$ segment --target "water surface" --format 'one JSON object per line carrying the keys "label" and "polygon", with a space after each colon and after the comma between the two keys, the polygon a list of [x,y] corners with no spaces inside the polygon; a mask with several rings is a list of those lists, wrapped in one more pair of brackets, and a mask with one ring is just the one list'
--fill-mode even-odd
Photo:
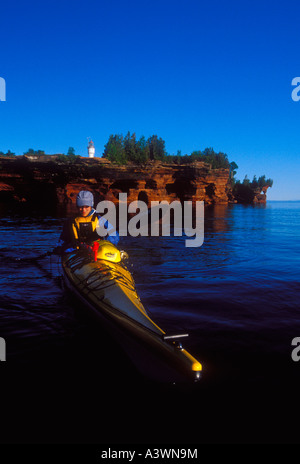
{"label": "water surface", "polygon": [[[263,422],[273,432],[268,435],[279,441],[292,415],[290,410],[296,402],[296,392],[299,385],[300,366],[291,359],[291,340],[300,335],[299,295],[300,233],[300,202],[270,202],[261,206],[228,205],[205,208],[205,242],[200,248],[185,248],[185,237],[126,237],[121,239],[120,246],[128,252],[130,257],[128,265],[135,279],[139,295],[155,321],[167,332],[187,332],[191,335],[184,345],[204,364],[203,382],[197,391],[189,394],[189,407],[185,407],[187,399],[186,394],[165,393],[141,379],[122,352],[100,327],[96,326],[61,287],[58,268],[55,261],[48,257],[34,263],[19,261],[15,258],[34,257],[54,248],[64,219],[52,217],[23,217],[3,216],[0,221],[1,245],[0,278],[0,336],[7,340],[7,367],[12,375],[17,373],[21,364],[30,377],[33,371],[51,372],[52,386],[63,376],[61,387],[65,400],[70,397],[64,386],[80,371],[79,380],[95,411],[102,404],[97,393],[104,392],[114,405],[122,409],[127,386],[133,396],[126,406],[132,415],[138,402],[136,392],[146,391],[151,400],[148,404],[148,418],[165,407],[172,418],[181,417],[192,441],[237,440],[265,439]],[[112,442],[126,436],[125,427],[115,427],[106,417],[106,426],[101,428],[102,438]],[[256,425],[250,434],[236,425],[235,435],[229,435],[228,414],[235,414],[244,425],[255,419]],[[173,421],[169,433],[161,426],[151,431],[156,441],[158,430],[171,440],[179,435]],[[203,418],[201,440],[189,421],[195,412]],[[100,440],[98,428],[81,428],[81,435],[86,440]],[[85,421],[97,419],[82,406],[80,412]],[[221,426],[214,429],[212,416],[218,417],[222,410]],[[139,427],[135,427],[134,440],[143,440],[143,435]],[[111,385],[118,386],[118,393],[111,396]],[[45,389],[45,399],[51,395],[50,389]],[[291,431],[285,440],[294,439]],[[125,423],[124,411],[120,423]],[[73,412],[74,402],[68,406]]]}

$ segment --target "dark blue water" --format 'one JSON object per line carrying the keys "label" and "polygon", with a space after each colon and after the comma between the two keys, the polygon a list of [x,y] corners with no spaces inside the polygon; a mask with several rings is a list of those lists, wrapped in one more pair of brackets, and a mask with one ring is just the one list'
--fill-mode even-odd
{"label": "dark blue water", "polygon": [[[17,432],[12,423],[7,432],[8,441],[43,441],[144,442],[148,440],[197,442],[263,442],[298,441],[297,429],[291,426],[291,421],[297,414],[297,394],[300,378],[300,365],[291,359],[292,339],[300,335],[299,292],[300,238],[300,202],[270,202],[265,206],[216,206],[205,209],[205,242],[200,248],[185,248],[184,237],[162,237],[122,238],[120,245],[130,254],[129,267],[135,279],[140,297],[154,320],[166,331],[188,331],[190,336],[185,345],[204,365],[202,384],[191,391],[178,391],[150,384],[139,375],[125,356],[103,330],[88,319],[80,307],[65,293],[60,284],[59,271],[54,261],[48,258],[33,263],[15,260],[37,256],[54,247],[62,226],[62,218],[2,217],[0,221],[1,247],[0,278],[0,336],[7,340],[7,388],[20,410],[27,401],[19,398],[25,384],[33,406],[36,398],[42,398],[41,411],[46,408],[48,416],[57,408],[62,412],[66,407],[68,419],[58,420],[50,430],[37,427],[33,435],[20,426]],[[126,427],[127,417],[135,417],[132,433]],[[108,403],[109,410],[104,419],[103,409]],[[147,403],[141,399],[141,393],[147,394]],[[45,414],[41,413],[40,421],[45,420]],[[156,427],[149,426],[154,419]]]}

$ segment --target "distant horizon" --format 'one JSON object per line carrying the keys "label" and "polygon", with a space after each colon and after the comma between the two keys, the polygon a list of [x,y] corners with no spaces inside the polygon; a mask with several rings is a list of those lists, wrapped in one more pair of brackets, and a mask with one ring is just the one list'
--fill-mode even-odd
{"label": "distant horizon", "polygon": [[269,200],[267,197],[267,202],[300,202],[300,199],[296,199],[282,200],[275,200],[277,199]]}

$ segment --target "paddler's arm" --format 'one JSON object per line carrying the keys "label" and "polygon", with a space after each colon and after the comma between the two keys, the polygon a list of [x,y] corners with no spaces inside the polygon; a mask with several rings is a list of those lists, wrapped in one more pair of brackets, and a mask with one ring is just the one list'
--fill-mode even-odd
{"label": "paddler's arm", "polygon": [[115,228],[110,224],[108,220],[98,215],[98,224],[96,229],[99,236],[104,238],[104,239],[109,241],[115,245],[117,245],[119,241],[119,235]]}
{"label": "paddler's arm", "polygon": [[78,248],[78,239],[79,238],[75,237],[73,225],[73,219],[69,218],[64,222],[62,231],[57,244],[52,253],[53,254],[61,254],[69,249],[74,249]]}

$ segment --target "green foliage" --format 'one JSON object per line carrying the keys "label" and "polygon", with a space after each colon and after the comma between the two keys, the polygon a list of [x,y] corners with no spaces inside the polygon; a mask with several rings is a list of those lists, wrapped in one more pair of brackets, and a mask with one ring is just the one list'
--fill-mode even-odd
{"label": "green foliage", "polygon": [[67,159],[69,163],[73,163],[78,161],[80,157],[74,154],[67,154]]}
{"label": "green foliage", "polygon": [[110,161],[119,165],[126,164],[127,162],[124,145],[124,139],[123,135],[120,135],[116,134],[114,135],[110,135],[109,139],[104,149],[103,157],[107,158]]}
{"label": "green foliage", "polygon": [[131,135],[129,131],[124,139],[124,151],[126,159],[130,162],[137,164],[142,164],[146,163],[149,158],[148,154],[149,152],[146,142],[145,137],[141,137],[137,142],[136,137],[135,133]]}
{"label": "green foliage", "polygon": [[249,180],[247,175],[245,175],[245,177],[242,183],[244,186],[250,186],[250,180]]}
{"label": "green foliage", "polygon": [[272,187],[273,183],[273,180],[269,178],[270,179],[266,179],[266,176],[264,175],[260,177],[259,176],[258,182],[258,186],[261,190],[262,189],[265,187]]}
{"label": "green foliage", "polygon": [[144,136],[143,136],[138,140],[137,145],[137,154],[138,162],[145,163],[149,160],[150,154],[150,150],[149,145]]}
{"label": "green foliage", "polygon": [[8,149],[7,153],[5,153],[1,151],[0,152],[0,156],[7,156],[7,157],[11,156],[15,156],[15,153],[14,153],[9,150]]}
{"label": "green foliage", "polygon": [[57,161],[61,162],[59,163],[70,164],[74,164],[80,162],[80,156],[74,155],[70,155],[61,154],[57,156]]}
{"label": "green foliage", "polygon": [[267,179],[264,175],[257,179],[254,175],[252,182],[246,175],[242,183],[234,178],[239,167],[234,161],[229,162],[227,154],[220,152],[216,152],[211,148],[206,148],[202,151],[194,151],[189,155],[182,155],[181,151],[177,151],[177,155],[171,155],[166,152],[165,144],[164,140],[155,135],[153,135],[146,140],[144,136],[138,140],[135,133],[131,134],[128,132],[125,137],[122,135],[110,135],[109,139],[105,147],[103,156],[114,163],[122,165],[129,163],[140,164],[144,164],[148,162],[157,160],[168,164],[187,165],[196,162],[204,162],[211,165],[212,169],[229,169],[230,175],[230,181],[232,188],[233,194],[239,202],[248,203],[252,203],[256,194],[261,191],[265,187],[270,187],[274,184],[272,179]]}
{"label": "green foliage", "polygon": [[157,136],[152,136],[147,141],[143,135],[138,141],[135,133],[131,134],[129,131],[125,136],[116,134],[114,135],[110,135],[108,142],[105,146],[103,156],[112,162],[121,165],[130,162],[136,164],[145,164],[150,159],[162,159],[162,155],[164,152],[164,142],[162,139],[158,139]]}
{"label": "green foliage", "polygon": [[119,134],[111,135],[104,149],[103,157],[114,163],[122,165],[130,162],[136,164],[144,164],[150,161],[161,161],[168,164],[176,164],[180,165],[189,164],[198,161],[209,163],[213,169],[225,168],[230,169],[234,176],[238,167],[235,162],[229,163],[227,154],[221,152],[217,153],[211,148],[207,148],[203,151],[195,151],[190,155],[184,155],[178,150],[176,155],[171,155],[167,153],[164,140],[156,135],[152,135],[146,140],[143,135],[138,141],[135,133],[131,134],[128,132],[125,137]]}
{"label": "green foliage", "polygon": [[233,194],[236,200],[240,203],[252,203],[255,195],[254,191],[248,183],[243,181],[243,184],[239,181],[237,181],[234,186],[233,189]]}
{"label": "green foliage", "polygon": [[260,176],[257,180],[257,178],[255,174],[252,181],[250,181],[247,176],[248,175],[246,175],[243,181],[243,185],[249,186],[252,190],[257,190],[262,191],[263,188],[268,187],[272,187],[273,183],[273,180],[271,179],[266,179],[266,176],[264,175]]}
{"label": "green foliage", "polygon": [[41,155],[45,155],[45,151],[41,150],[35,150],[31,148],[30,148],[26,151],[28,152],[24,152],[24,155],[33,155],[37,156]]}
{"label": "green foliage", "polygon": [[167,155],[165,147],[165,142],[162,138],[158,138],[158,136],[157,135],[153,135],[147,139],[147,144],[149,148],[149,156],[150,160],[159,160],[164,161]]}
{"label": "green foliage", "polygon": [[245,203],[252,203],[255,195],[259,193],[265,188],[272,187],[273,183],[273,179],[266,179],[266,175],[263,175],[258,178],[254,175],[253,180],[248,179],[247,174],[242,183],[238,180],[234,182],[233,189],[233,193],[238,202]]}
{"label": "green foliage", "polygon": [[225,154],[221,152],[216,153],[212,148],[206,148],[203,152],[199,157],[198,161],[203,161],[211,165],[213,169],[230,168],[230,166],[227,154]]}
{"label": "green foliage", "polygon": [[257,189],[259,186],[259,184],[257,180],[256,175],[254,175],[251,185],[252,189]]}
{"label": "green foliage", "polygon": [[67,156],[75,156],[75,149],[73,147],[69,147],[67,154]]}
{"label": "green foliage", "polygon": [[76,163],[80,161],[80,156],[76,155],[75,154],[75,150],[73,147],[69,147],[67,154],[68,155],[62,154],[57,156],[57,160],[62,163],[68,164],[72,164]]}
{"label": "green foliage", "polygon": [[200,150],[191,152],[191,155],[185,155],[181,156],[181,152],[177,152],[177,155],[173,155],[173,161],[177,164],[190,164],[196,162],[203,162],[207,163],[211,165],[213,169],[220,169],[224,168],[229,169],[237,169],[238,167],[235,162],[229,163],[228,157],[226,153],[220,152],[216,152],[211,148],[206,148],[202,151]]}
{"label": "green foliage", "polygon": [[57,156],[57,161],[64,163],[67,163],[68,162],[68,158],[67,155],[61,154]]}
{"label": "green foliage", "polygon": [[233,178],[236,174],[238,167],[238,166],[234,161],[230,163],[230,171]]}

